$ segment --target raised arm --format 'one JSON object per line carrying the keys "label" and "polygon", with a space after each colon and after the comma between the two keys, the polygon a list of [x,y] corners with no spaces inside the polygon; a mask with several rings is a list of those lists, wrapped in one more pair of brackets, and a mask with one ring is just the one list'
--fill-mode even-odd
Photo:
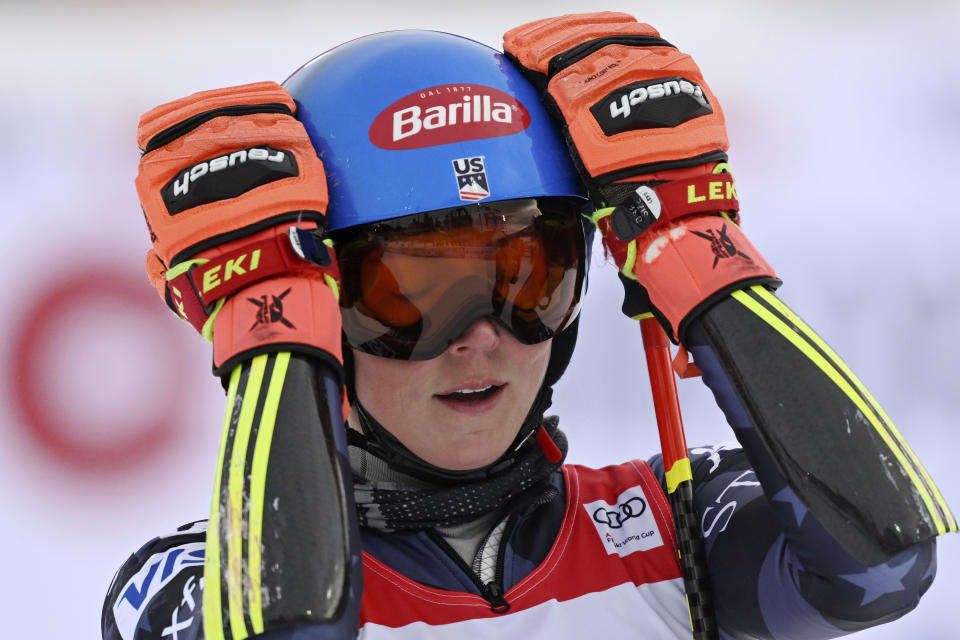
{"label": "raised arm", "polygon": [[[781,281],[740,227],[739,204],[726,154],[728,143],[721,107],[691,57],[627,14],[607,12],[549,18],[515,28],[504,35],[505,49],[542,90],[542,97],[558,119],[597,209],[591,218],[619,269],[626,293],[624,312],[631,317],[655,316],[674,342],[688,346],[711,374],[708,380],[744,447],[759,479],[740,487],[760,500],[762,489],[809,515],[790,524],[787,512],[774,527],[785,535],[783,551],[802,561],[812,576],[839,576],[829,568],[835,559],[854,574],[868,566],[886,563],[875,575],[901,567],[908,555],[933,570],[932,538],[957,528],[956,521],[912,451],[864,387],[826,344],[773,294]],[[731,580],[729,571],[712,581],[726,603],[741,588],[754,589],[756,581]],[[837,579],[827,589],[803,591],[829,608]],[[824,631],[808,620],[789,629],[814,638]],[[737,519],[764,528],[769,520],[763,510]],[[834,630],[860,627],[852,623],[846,608]],[[701,512],[710,547],[708,520],[720,512]],[[703,486],[698,492],[701,510],[718,508],[703,502]],[[740,628],[735,617],[725,616],[730,630]],[[868,607],[851,613],[869,619]],[[711,638],[710,624],[697,631]],[[885,620],[890,612],[877,614],[873,621]],[[761,592],[775,598],[779,590]]]}
{"label": "raised arm", "polygon": [[[731,380],[697,323],[689,334],[689,346],[704,377],[740,443],[725,443],[691,450],[696,507],[706,544],[708,568],[717,594],[715,605],[719,624],[728,637],[820,638],[838,636],[896,619],[913,609],[932,582],[936,571],[935,539],[912,545],[879,563],[865,563],[853,557],[827,529],[787,483],[762,441]],[[808,381],[791,381],[791,370],[783,368],[769,374],[795,396],[804,398],[812,407],[829,398],[819,397],[827,385]],[[662,474],[662,464],[656,459],[653,467]],[[815,424],[805,432],[822,428]]]}
{"label": "raised arm", "polygon": [[[295,106],[287,91],[275,83],[266,82],[200,93],[161,106],[142,116],[138,137],[143,152],[137,184],[153,245],[146,262],[152,281],[171,309],[213,342],[214,373],[224,379],[227,399],[209,523],[202,548],[189,549],[205,559],[202,581],[195,563],[167,567],[168,557],[182,557],[186,550],[160,541],[136,554],[116,577],[104,610],[104,637],[162,638],[152,620],[178,616],[184,600],[202,599],[203,637],[241,639],[265,633],[276,639],[295,627],[309,626],[326,638],[353,638],[362,587],[357,530],[350,486],[342,408],[344,398],[336,263],[323,237],[327,192],[323,168],[302,125],[294,118]],[[173,575],[193,578],[189,591]]]}

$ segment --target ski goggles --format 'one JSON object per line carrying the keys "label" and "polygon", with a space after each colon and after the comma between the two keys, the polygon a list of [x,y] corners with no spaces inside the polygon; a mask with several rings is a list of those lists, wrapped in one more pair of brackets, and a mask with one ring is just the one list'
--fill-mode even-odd
{"label": "ski goggles", "polygon": [[553,197],[475,204],[415,214],[349,229],[336,233],[336,252],[341,275],[340,301],[345,339],[354,348],[374,355],[407,360],[426,360],[439,355],[478,318],[491,318],[506,328],[522,343],[533,344],[548,340],[571,324],[577,316],[585,286],[585,241],[580,219],[581,199]]}

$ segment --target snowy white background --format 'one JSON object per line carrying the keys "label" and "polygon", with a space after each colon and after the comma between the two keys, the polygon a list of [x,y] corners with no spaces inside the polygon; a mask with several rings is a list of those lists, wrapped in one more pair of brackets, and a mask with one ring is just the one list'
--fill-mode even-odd
{"label": "snowy white background", "polygon": [[[322,2],[4,3],[0,9],[0,280],[4,309],[0,320],[0,541],[6,555],[0,566],[0,637],[97,639],[102,597],[115,569],[142,541],[207,513],[222,401],[205,343],[169,315],[143,278],[142,256],[149,245],[133,186],[138,154],[134,136],[140,112],[195,91],[267,79],[280,80],[316,54],[351,37],[392,28],[426,28],[455,32],[498,46],[503,30],[536,18],[597,8],[594,2],[373,3],[358,0],[329,9]],[[780,294],[846,358],[908,438],[954,508],[960,509],[955,420],[958,393],[956,319],[960,315],[956,157],[960,142],[960,4],[955,1],[798,2],[734,1],[722,3],[608,2],[604,8],[632,12],[696,58],[726,111],[746,230],[786,282]],[[555,406],[572,441],[570,460],[598,465],[653,453],[658,447],[637,328],[619,314],[620,294],[613,267],[596,259],[577,352]],[[860,634],[859,638],[955,638],[954,595],[960,585],[960,545],[954,534],[940,541],[940,575],[916,612],[896,623]],[[683,381],[681,391],[690,445],[731,439],[721,416],[698,381]],[[43,441],[23,413],[24,397],[42,410],[51,429]],[[115,455],[151,428],[155,438],[146,450]],[[54,291],[72,278],[77,296],[65,298]]]}

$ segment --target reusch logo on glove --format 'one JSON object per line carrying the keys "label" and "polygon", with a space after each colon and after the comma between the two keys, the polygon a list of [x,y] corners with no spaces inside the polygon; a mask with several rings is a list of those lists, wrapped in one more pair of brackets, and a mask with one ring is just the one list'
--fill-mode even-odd
{"label": "reusch logo on glove", "polygon": [[509,135],[525,130],[530,125],[530,115],[527,109],[515,98],[495,88],[473,84],[448,84],[421,90],[394,102],[375,118],[369,129],[369,140],[380,149],[401,150],[420,148],[456,142]]}
{"label": "reusch logo on glove", "polygon": [[239,150],[198,163],[184,170],[161,189],[161,195],[169,213],[173,215],[194,207],[239,196],[257,187],[285,178],[300,175],[296,161],[292,151],[266,146],[259,146]]}
{"label": "reusch logo on glove", "polygon": [[701,87],[693,82],[681,77],[670,77],[632,83],[613,92],[592,106],[590,110],[606,135],[614,135],[625,131],[676,126],[694,118],[714,113]]}

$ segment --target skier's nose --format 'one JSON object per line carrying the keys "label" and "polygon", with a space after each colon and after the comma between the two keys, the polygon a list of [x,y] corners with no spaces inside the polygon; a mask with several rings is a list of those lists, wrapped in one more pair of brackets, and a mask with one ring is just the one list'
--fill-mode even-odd
{"label": "skier's nose", "polygon": [[488,352],[497,348],[501,341],[501,329],[492,320],[485,318],[480,318],[471,323],[459,337],[450,344],[449,351],[459,355],[464,355],[471,351]]}

